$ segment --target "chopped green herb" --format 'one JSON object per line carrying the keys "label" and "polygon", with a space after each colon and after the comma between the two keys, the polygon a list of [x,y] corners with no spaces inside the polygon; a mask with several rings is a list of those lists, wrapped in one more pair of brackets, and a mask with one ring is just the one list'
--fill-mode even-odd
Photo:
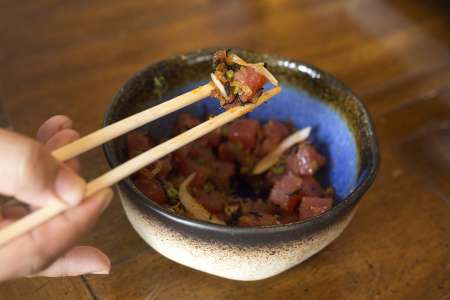
{"label": "chopped green herb", "polygon": [[230,80],[233,78],[234,74],[233,70],[228,70],[226,73],[226,77],[229,81]]}
{"label": "chopped green herb", "polygon": [[286,169],[284,165],[278,164],[276,165],[275,166],[271,168],[271,170],[274,174],[279,175],[284,173]]}
{"label": "chopped green herb", "polygon": [[178,199],[178,190],[176,189],[172,186],[168,187],[166,191],[167,195],[171,200],[175,200]]}
{"label": "chopped green herb", "polygon": [[233,94],[237,95],[239,91],[239,87],[238,86],[234,86],[233,93]]}
{"label": "chopped green herb", "polygon": [[162,84],[159,78],[158,77],[154,77],[154,86],[157,88],[161,88],[162,86]]}
{"label": "chopped green herb", "polygon": [[153,76],[154,89],[153,87],[152,93],[158,97],[159,98],[161,97],[163,93],[167,90],[167,83],[164,77],[162,76],[155,76],[154,78]]}

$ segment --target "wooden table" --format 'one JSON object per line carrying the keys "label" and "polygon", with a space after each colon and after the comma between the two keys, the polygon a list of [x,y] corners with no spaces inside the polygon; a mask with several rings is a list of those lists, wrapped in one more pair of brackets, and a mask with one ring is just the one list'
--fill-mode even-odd
{"label": "wooden table", "polygon": [[[171,0],[125,1],[74,1],[43,0],[39,1],[0,1],[0,96],[16,131],[31,135],[45,119],[54,114],[66,114],[73,118],[79,131],[85,134],[100,127],[104,113],[117,89],[136,71],[167,56],[211,46],[236,46],[301,59],[330,72],[349,85],[366,103],[374,119],[380,141],[382,160],[381,169],[374,185],[361,202],[358,212],[346,231],[327,248],[303,264],[273,278],[256,282],[236,282],[215,277],[184,267],[166,259],[147,246],[130,227],[117,198],[91,234],[81,242],[100,247],[112,258],[112,275],[51,279],[22,279],[0,285],[0,299],[304,299],[450,299],[450,6],[444,1],[349,0],[345,1],[325,0],[290,1],[284,0],[244,1]],[[102,151],[98,149],[83,156],[84,176],[90,179],[108,169]]]}

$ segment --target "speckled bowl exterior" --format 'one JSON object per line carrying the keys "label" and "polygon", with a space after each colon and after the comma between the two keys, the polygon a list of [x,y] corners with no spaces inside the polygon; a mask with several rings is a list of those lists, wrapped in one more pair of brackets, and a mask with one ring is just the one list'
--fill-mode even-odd
{"label": "speckled bowl exterior", "polygon": [[[362,102],[344,85],[326,73],[303,63],[275,56],[240,50],[233,50],[249,62],[265,61],[273,74],[279,79],[283,89],[282,93],[251,113],[250,117],[262,120],[275,119],[293,122],[296,127],[313,126],[313,143],[329,158],[328,166],[320,173],[321,183],[334,185],[337,193],[337,204],[330,210],[310,220],[283,225],[248,228],[242,228],[217,225],[178,216],[148,199],[136,188],[129,178],[118,184],[118,191],[128,219],[140,236],[155,250],[172,260],[195,269],[226,278],[247,281],[268,278],[299,264],[325,247],[341,234],[353,216],[359,201],[375,179],[379,163],[378,145],[371,120]],[[133,76],[117,93],[106,116],[105,126],[132,114],[165,101],[178,94],[208,81],[211,70],[211,56],[215,49],[207,49],[193,53],[173,57],[152,65]],[[104,149],[111,168],[127,160],[124,136],[105,145]],[[146,125],[147,129],[155,137],[168,137],[178,112]],[[207,99],[183,110],[196,115],[218,114],[221,110],[215,100]]]}

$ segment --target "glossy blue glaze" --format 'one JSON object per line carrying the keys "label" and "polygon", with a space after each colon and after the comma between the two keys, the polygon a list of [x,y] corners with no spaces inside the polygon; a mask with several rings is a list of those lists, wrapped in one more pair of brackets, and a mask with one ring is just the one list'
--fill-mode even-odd
{"label": "glossy blue glaze", "polygon": [[[305,92],[292,87],[283,87],[283,91],[268,102],[254,110],[248,117],[264,121],[272,119],[292,122],[298,129],[309,126],[313,127],[312,142],[328,159],[327,167],[320,172],[321,182],[326,186],[331,184],[335,189],[339,200],[345,198],[357,184],[358,164],[358,157],[355,140],[344,118],[329,106]],[[176,117],[182,110],[198,116],[215,115],[223,111],[217,100],[209,98],[165,117],[147,126],[153,136],[161,138],[169,136]],[[196,83],[174,91],[166,96],[168,98],[190,90],[202,83]]]}

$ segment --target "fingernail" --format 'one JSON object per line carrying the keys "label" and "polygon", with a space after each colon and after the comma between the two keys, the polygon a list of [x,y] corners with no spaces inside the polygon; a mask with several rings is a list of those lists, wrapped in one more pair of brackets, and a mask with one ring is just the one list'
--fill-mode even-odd
{"label": "fingernail", "polygon": [[[71,129],[73,124],[73,121],[71,119],[67,118],[68,119],[64,121],[60,126],[59,130],[67,129]],[[65,117],[64,115],[63,117]]]}
{"label": "fingernail", "polygon": [[55,181],[54,185],[55,191],[61,200],[68,204],[72,206],[76,205],[82,201],[85,191],[85,181],[80,177],[72,171],[65,167],[61,167]]}
{"label": "fingernail", "polygon": [[105,190],[101,193],[105,193],[104,194],[102,197],[103,201],[102,214],[105,211],[111,202],[113,197],[113,193],[112,189],[109,188]]}

